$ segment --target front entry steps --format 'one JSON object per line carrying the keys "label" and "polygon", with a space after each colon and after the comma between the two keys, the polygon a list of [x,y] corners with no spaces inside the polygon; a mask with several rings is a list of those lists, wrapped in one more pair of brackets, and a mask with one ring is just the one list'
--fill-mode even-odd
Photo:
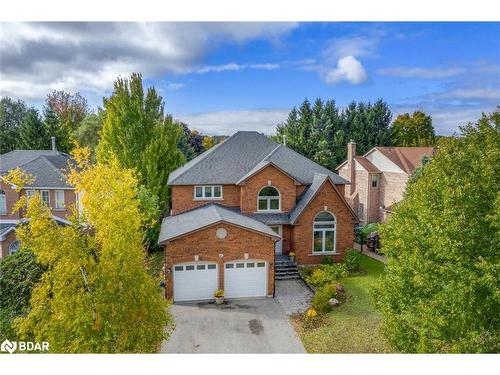
{"label": "front entry steps", "polygon": [[297,265],[293,262],[286,256],[276,256],[275,273],[275,280],[281,280],[300,279],[300,275],[298,271]]}

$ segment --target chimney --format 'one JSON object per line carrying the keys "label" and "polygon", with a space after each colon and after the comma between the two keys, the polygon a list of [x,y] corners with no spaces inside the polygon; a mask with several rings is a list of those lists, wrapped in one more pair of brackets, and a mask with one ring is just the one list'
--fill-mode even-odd
{"label": "chimney", "polygon": [[56,146],[56,139],[53,135],[51,138],[51,145],[52,151],[57,151]]}
{"label": "chimney", "polygon": [[354,158],[356,155],[356,143],[351,139],[347,145],[347,163],[349,176],[349,180],[351,184],[349,188],[350,195],[354,194],[355,190],[355,165]]}
{"label": "chimney", "polygon": [[283,135],[283,144],[286,148],[286,135]]}

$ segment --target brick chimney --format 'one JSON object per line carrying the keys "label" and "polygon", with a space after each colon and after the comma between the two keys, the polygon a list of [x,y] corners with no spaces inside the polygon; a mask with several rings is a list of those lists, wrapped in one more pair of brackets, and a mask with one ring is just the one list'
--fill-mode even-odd
{"label": "brick chimney", "polygon": [[349,180],[351,184],[349,188],[350,195],[354,194],[355,190],[355,165],[354,158],[356,155],[356,143],[351,139],[347,145],[347,163],[349,174]]}

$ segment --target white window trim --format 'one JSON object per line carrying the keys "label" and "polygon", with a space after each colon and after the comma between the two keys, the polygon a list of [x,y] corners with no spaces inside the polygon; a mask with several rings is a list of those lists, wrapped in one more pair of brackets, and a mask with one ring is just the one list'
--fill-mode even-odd
{"label": "white window trim", "polygon": [[[19,240],[15,239],[17,240],[15,240],[9,244],[9,246],[8,251],[9,255],[13,255],[14,254],[18,251],[19,251],[20,247],[20,243]],[[14,252],[12,252],[12,249],[14,244],[18,245],[18,247],[16,251]]]}
{"label": "white window trim", "polygon": [[2,199],[5,204],[4,203],[5,209],[6,210],[1,209],[0,211],[0,215],[7,215],[8,213],[7,201],[7,197],[5,191],[1,190],[0,191],[4,192],[2,193],[4,194],[0,194],[1,197],[3,197]]}
{"label": "white window trim", "polygon": [[[336,234],[337,224],[336,217],[331,211],[322,211],[318,212],[315,216],[313,220],[313,231],[312,240],[311,255],[315,256],[328,255],[333,255],[338,254],[336,247],[336,241],[337,237]],[[316,216],[323,212],[327,212],[333,216],[334,221],[330,221],[320,222],[323,224],[333,224],[334,228],[314,228]],[[322,251],[314,251],[314,236],[315,232],[322,232]],[[325,251],[326,236],[326,232],[334,232],[333,251]]]}
{"label": "white window trim", "polygon": [[[270,185],[267,185],[260,189],[257,195],[257,212],[275,212],[273,213],[281,212],[281,194],[278,188],[274,186]],[[260,196],[260,192],[264,189],[270,187],[274,188],[278,192],[278,196]],[[275,199],[277,198],[278,200],[278,209],[270,209],[270,201],[271,199]],[[268,209],[262,210],[264,209],[259,209],[259,201],[261,200],[267,200],[267,205]]]}
{"label": "white window trim", "polygon": [[[221,185],[195,185],[193,189],[193,199],[196,200],[223,200],[223,186]],[[213,197],[214,193],[215,187],[219,187],[221,192],[221,196],[219,197]],[[202,197],[197,197],[196,194],[196,189],[198,188],[202,188]],[[210,197],[206,197],[205,195],[206,189],[210,188],[212,192],[212,196]]]}
{"label": "white window trim", "polygon": [[[55,204],[54,209],[57,210],[65,210],[65,194],[64,190],[59,190],[59,189],[54,191],[55,200]],[[57,197],[58,193],[62,193],[62,206],[58,206],[58,201]],[[50,198],[50,193],[49,195],[49,200]]]}
{"label": "white window trim", "polygon": [[48,196],[48,201],[47,206],[50,207],[51,205],[50,195],[50,191],[48,190],[40,190],[40,194],[42,201],[43,202],[44,202],[43,199],[43,193],[46,192],[47,192]]}

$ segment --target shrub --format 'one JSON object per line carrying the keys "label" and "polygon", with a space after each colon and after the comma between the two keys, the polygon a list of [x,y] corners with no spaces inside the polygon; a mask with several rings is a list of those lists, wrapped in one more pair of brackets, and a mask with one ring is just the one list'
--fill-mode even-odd
{"label": "shrub", "polygon": [[333,265],[334,263],[334,261],[332,257],[326,256],[324,258],[323,256],[322,264],[325,265]]}
{"label": "shrub", "polygon": [[331,283],[325,285],[319,289],[317,291],[313,298],[312,303],[313,308],[321,313],[325,313],[329,312],[332,308],[332,306],[329,302],[331,298],[338,298],[338,293],[335,284]]}
{"label": "shrub", "polygon": [[346,268],[349,273],[354,272],[359,270],[361,254],[358,252],[354,250],[350,249],[346,253],[344,260],[344,265],[345,263]]}
{"label": "shrub", "polygon": [[343,264],[334,264],[332,265],[323,265],[313,270],[311,276],[305,276],[305,279],[308,284],[315,287],[319,287],[325,285],[325,284],[334,282],[343,277],[348,277],[348,272],[346,266]]}

